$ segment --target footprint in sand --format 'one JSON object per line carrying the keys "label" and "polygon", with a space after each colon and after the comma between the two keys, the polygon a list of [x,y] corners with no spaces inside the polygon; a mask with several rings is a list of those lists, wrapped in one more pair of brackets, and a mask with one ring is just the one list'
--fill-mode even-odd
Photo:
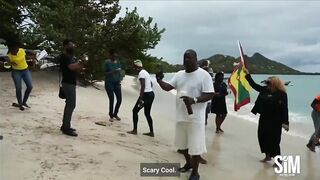
{"label": "footprint in sand", "polygon": [[98,154],[101,155],[106,155],[111,153],[107,151],[105,151],[101,153]]}
{"label": "footprint in sand", "polygon": [[49,169],[49,170],[53,168],[54,164],[52,162],[48,162],[46,159],[45,161],[40,163],[42,169]]}
{"label": "footprint in sand", "polygon": [[97,121],[99,122],[95,122],[96,125],[105,126],[107,126],[107,122],[103,121]]}
{"label": "footprint in sand", "polygon": [[126,137],[128,136],[124,133],[119,133],[117,134],[121,137]]}
{"label": "footprint in sand", "polygon": [[118,165],[118,169],[119,168],[122,170],[128,169],[128,167],[123,165]]}
{"label": "footprint in sand", "polygon": [[95,165],[98,165],[103,163],[101,161],[97,161],[93,159],[89,159],[88,163]]}

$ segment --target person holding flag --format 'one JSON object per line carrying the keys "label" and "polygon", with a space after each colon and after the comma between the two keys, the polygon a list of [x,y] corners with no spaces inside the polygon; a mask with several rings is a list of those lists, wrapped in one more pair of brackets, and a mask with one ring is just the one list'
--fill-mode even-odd
{"label": "person holding flag", "polygon": [[260,148],[262,153],[265,153],[265,158],[260,161],[265,162],[270,161],[274,157],[280,154],[280,143],[281,139],[282,129],[283,127],[287,132],[289,129],[288,112],[288,108],[287,95],[284,83],[277,77],[273,76],[268,78],[265,82],[267,86],[261,86],[255,83],[252,78],[248,70],[244,69],[246,74],[246,78],[252,88],[259,92],[257,99],[253,108],[251,112],[255,114],[260,113],[258,128],[258,137]]}
{"label": "person holding flag", "polygon": [[239,64],[235,69],[229,80],[229,85],[236,97],[235,106],[236,111],[242,106],[250,102],[249,91],[250,86],[254,89],[259,92],[257,99],[253,108],[251,111],[254,114],[260,113],[258,128],[258,139],[260,147],[262,153],[265,153],[265,158],[260,161],[265,162],[270,161],[274,157],[280,154],[280,145],[282,129],[283,127],[287,132],[289,129],[288,112],[288,108],[287,95],[284,83],[279,78],[274,76],[270,77],[265,81],[266,85],[265,86],[261,86],[255,83],[250,74],[245,61],[243,54],[242,48],[240,42],[238,44],[239,46],[241,62]]}

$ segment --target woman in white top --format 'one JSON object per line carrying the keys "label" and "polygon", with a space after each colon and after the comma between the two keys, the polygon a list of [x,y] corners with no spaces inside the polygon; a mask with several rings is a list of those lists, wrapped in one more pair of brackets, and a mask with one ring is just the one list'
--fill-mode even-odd
{"label": "woman in white top", "polygon": [[154,137],[153,125],[153,121],[150,112],[151,112],[151,108],[155,97],[152,87],[153,86],[151,80],[149,73],[144,69],[141,60],[135,60],[134,63],[134,69],[138,71],[139,73],[138,78],[140,82],[141,86],[140,91],[140,95],[133,109],[133,123],[134,127],[133,130],[128,132],[130,134],[137,134],[138,114],[141,109],[144,108],[144,113],[146,117],[149,126],[150,132],[148,133],[143,133],[143,135]]}

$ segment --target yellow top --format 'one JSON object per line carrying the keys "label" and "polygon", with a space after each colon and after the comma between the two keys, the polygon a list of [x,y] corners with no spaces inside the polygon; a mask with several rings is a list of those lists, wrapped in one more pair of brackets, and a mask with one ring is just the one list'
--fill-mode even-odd
{"label": "yellow top", "polygon": [[20,48],[19,49],[16,55],[13,55],[10,53],[7,54],[10,60],[10,63],[13,63],[12,66],[13,69],[18,70],[24,70],[28,68],[28,65],[26,59],[26,54],[24,49]]}

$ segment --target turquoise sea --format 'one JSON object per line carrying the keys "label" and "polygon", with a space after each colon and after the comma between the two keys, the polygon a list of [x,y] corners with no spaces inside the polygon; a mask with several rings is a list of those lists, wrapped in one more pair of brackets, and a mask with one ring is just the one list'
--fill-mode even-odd
{"label": "turquoise sea", "polygon": [[[316,75],[275,75],[284,81],[292,81],[287,88],[289,111],[290,131],[288,132],[292,135],[302,137],[306,139],[309,137],[313,130],[313,125],[311,117],[311,109],[310,105],[316,95],[320,95],[320,76]],[[251,92],[251,103],[243,107],[236,113],[233,108],[234,98],[233,94],[230,93],[227,97],[227,102],[228,110],[229,114],[235,115],[242,118],[255,123],[258,121],[258,116],[253,115],[250,111],[255,101],[258,93],[253,90]],[[259,84],[263,80],[267,79],[270,75],[252,75],[253,79]],[[166,73],[165,76],[165,80],[170,80],[174,75],[174,73]],[[225,78],[229,78],[230,74],[225,74]]]}

